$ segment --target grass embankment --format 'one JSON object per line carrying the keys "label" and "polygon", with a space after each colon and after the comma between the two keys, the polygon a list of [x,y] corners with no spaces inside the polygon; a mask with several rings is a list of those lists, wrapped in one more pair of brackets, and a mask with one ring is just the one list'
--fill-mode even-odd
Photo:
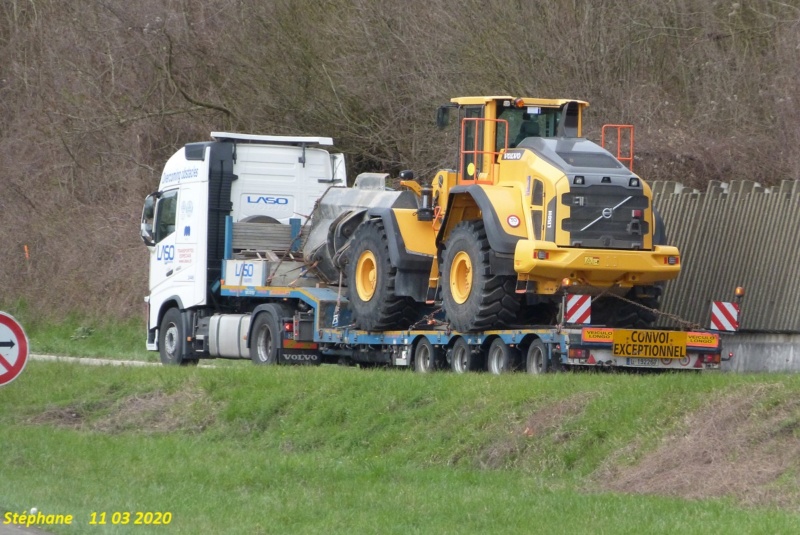
{"label": "grass embankment", "polygon": [[[118,321],[74,315],[66,317],[59,323],[48,321],[42,321],[22,307],[6,307],[5,311],[12,315],[22,326],[29,340],[31,353],[41,355],[51,355],[84,358],[96,358],[118,360],[130,360],[159,363],[159,353],[146,350],[146,326],[143,318],[133,318],[126,321]],[[250,364],[248,359],[215,359],[206,361],[218,367],[239,366]]]}
{"label": "grass embankment", "polygon": [[[776,436],[798,443],[800,376],[558,374],[546,377],[433,374],[426,376],[401,371],[322,368],[245,367],[213,369],[86,367],[60,363],[32,362],[19,379],[0,390],[0,474],[0,506],[19,513],[35,506],[41,511],[75,515],[75,526],[60,528],[59,533],[586,533],[794,533],[800,524],[797,456],[775,480],[753,484],[757,507],[742,507],[750,492],[735,484],[726,485],[728,497],[703,500],[680,498],[687,493],[666,489],[673,497],[615,493],[631,470],[638,469],[665,445],[691,439],[698,416],[724,412],[720,426],[776,449],[790,442],[769,442]],[[111,512],[159,511],[172,513],[170,526],[111,526]],[[717,443],[698,446],[716,468],[746,462],[747,450]],[[691,481],[699,460],[687,453],[684,465],[673,466],[666,474],[684,471],[682,478]],[[108,512],[106,526],[87,526],[92,512]],[[774,421],[773,433],[756,433],[753,421]],[[725,408],[747,399],[745,407],[728,414]]]}
{"label": "grass embankment", "polygon": [[37,354],[46,354],[63,356],[134,360],[158,362],[158,353],[146,351],[146,325],[143,317],[131,318],[125,321],[97,317],[93,318],[77,314],[67,316],[56,322],[51,319],[43,319],[30,309],[24,301],[0,304],[0,310],[12,315],[22,326],[30,342],[30,352]]}

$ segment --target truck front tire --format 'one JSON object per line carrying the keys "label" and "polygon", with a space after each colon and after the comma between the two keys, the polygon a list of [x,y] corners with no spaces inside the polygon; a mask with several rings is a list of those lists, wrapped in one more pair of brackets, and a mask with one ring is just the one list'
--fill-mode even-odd
{"label": "truck front tire", "polygon": [[161,322],[159,330],[159,349],[160,359],[163,365],[196,365],[199,360],[184,358],[183,351],[183,345],[186,336],[183,329],[182,315],[179,309],[175,308],[170,308],[164,315]]}

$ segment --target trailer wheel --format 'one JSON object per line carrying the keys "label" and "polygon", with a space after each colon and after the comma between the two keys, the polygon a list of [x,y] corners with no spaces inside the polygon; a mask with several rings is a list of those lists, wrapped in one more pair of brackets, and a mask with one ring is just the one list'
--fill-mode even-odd
{"label": "trailer wheel", "polygon": [[440,368],[441,364],[441,357],[440,353],[427,338],[423,337],[418,340],[415,347],[413,356],[414,360],[414,371],[421,373],[429,373]]}
{"label": "trailer wheel", "polygon": [[548,373],[548,360],[544,344],[540,339],[535,339],[528,348],[526,358],[526,370],[528,374],[537,375]]}
{"label": "trailer wheel", "polygon": [[346,267],[346,273],[348,284],[348,299],[357,326],[368,331],[375,331],[396,328],[408,328],[415,320],[418,315],[413,298],[395,295],[395,279],[397,271],[390,261],[387,235],[382,221],[376,219],[365,222],[358,226],[353,235],[349,261]]}
{"label": "trailer wheel", "polygon": [[465,373],[471,371],[477,371],[481,369],[483,364],[481,356],[473,352],[466,340],[464,338],[458,337],[451,350],[451,369],[456,373]]}
{"label": "trailer wheel", "polygon": [[181,312],[176,308],[171,308],[164,314],[159,330],[159,349],[160,359],[163,365],[196,365],[199,360],[184,358],[182,352],[182,345],[185,338]]}
{"label": "trailer wheel", "polygon": [[488,371],[494,375],[498,375],[512,371],[518,367],[519,353],[517,349],[509,347],[502,339],[496,338],[491,344],[488,351],[487,362]]}
{"label": "trailer wheel", "polygon": [[281,314],[281,309],[274,305],[267,305],[256,317],[255,322],[251,328],[250,357],[253,363],[259,365],[270,365],[277,364],[280,347],[280,342],[282,331],[280,327],[279,318]]}
{"label": "trailer wheel", "polygon": [[490,258],[491,248],[487,238],[483,222],[479,221],[461,221],[453,230],[447,240],[444,251],[442,269],[442,295],[446,316],[455,330],[465,332],[491,328],[505,327],[514,323],[521,304],[515,293],[515,277],[495,275],[491,273]]}

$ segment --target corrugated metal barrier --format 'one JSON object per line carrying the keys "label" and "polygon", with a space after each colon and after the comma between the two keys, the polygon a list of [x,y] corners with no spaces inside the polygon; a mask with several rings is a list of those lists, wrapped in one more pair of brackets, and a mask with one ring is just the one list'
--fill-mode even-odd
{"label": "corrugated metal barrier", "polygon": [[[684,188],[676,182],[655,182],[651,184],[654,194],[654,205],[664,219],[669,243],[678,247],[681,253],[682,270],[679,278],[666,284],[661,307],[663,311],[708,328],[711,301],[734,301],[734,289],[739,286],[746,288],[739,318],[740,330],[753,332],[800,333],[800,181],[784,181],[779,187],[765,188],[754,182],[733,182],[729,184],[713,181],[705,192]],[[671,319],[661,318],[659,326],[677,326]]]}

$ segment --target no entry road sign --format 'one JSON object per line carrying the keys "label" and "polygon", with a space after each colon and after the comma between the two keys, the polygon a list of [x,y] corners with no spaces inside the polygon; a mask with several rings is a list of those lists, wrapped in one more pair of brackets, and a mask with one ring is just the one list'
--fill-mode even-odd
{"label": "no entry road sign", "polygon": [[0,387],[14,380],[23,370],[27,361],[29,344],[26,336],[20,324],[11,316],[4,312],[0,312]]}

